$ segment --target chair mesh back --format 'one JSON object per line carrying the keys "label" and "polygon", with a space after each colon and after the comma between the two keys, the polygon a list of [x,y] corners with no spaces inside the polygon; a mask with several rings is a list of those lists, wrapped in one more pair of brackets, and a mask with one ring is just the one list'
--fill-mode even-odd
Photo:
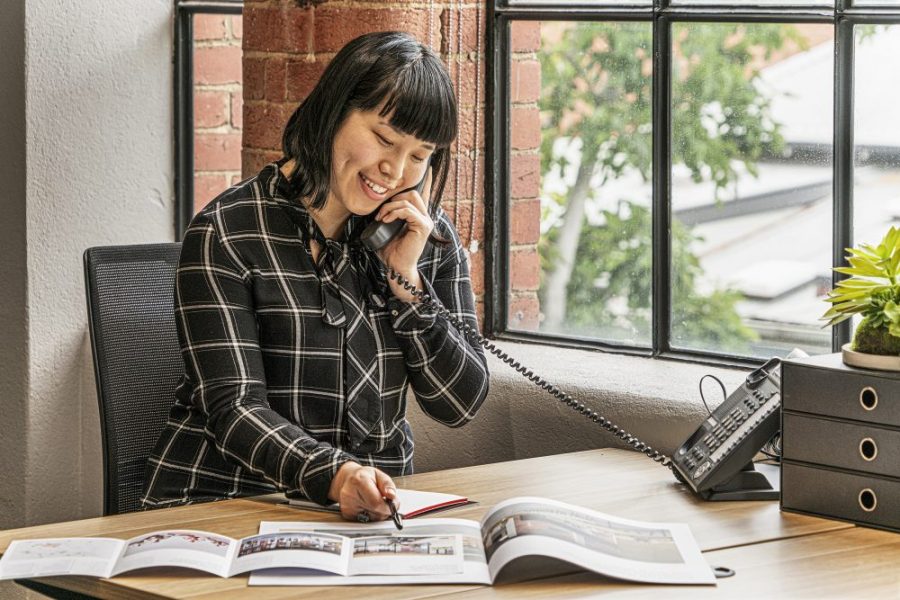
{"label": "chair mesh back", "polygon": [[98,390],[104,460],[104,514],[118,514],[139,509],[147,459],[163,427],[174,400],[174,392],[183,372],[173,310],[173,290],[180,243],[89,248],[84,255],[91,337]]}

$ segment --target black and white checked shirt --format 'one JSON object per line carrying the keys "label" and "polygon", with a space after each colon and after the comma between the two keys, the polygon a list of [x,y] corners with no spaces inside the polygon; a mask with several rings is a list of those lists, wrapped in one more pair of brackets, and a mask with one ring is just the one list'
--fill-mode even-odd
{"label": "black and white checked shirt", "polygon": [[[308,249],[311,218],[300,203],[290,200],[290,186],[274,162],[255,176],[225,191],[196,215],[185,235],[176,278],[175,313],[185,370],[168,422],[149,459],[143,501],[145,508],[278,491],[299,495],[324,505],[333,476],[342,464],[352,459],[396,475],[412,473],[413,438],[405,416],[407,391],[410,384],[420,406],[430,417],[453,428],[472,420],[488,392],[488,374],[484,353],[432,310],[391,296],[382,278],[374,287],[351,283],[368,281],[347,245],[328,240],[328,249],[350,283],[339,290],[331,284],[334,273],[313,263]],[[424,287],[456,316],[477,325],[467,262],[456,231],[443,212],[439,212],[434,228],[452,242],[444,246],[429,243],[418,264]],[[363,218],[350,217],[343,239],[351,239]],[[369,395],[355,395],[355,378],[365,382]]]}

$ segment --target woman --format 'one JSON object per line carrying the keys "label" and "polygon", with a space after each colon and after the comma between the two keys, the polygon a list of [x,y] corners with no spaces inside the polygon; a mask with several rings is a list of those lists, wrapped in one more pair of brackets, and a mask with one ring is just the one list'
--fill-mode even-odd
{"label": "woman", "polygon": [[[472,420],[488,392],[488,374],[483,352],[387,274],[391,268],[415,286],[437,298],[451,313],[476,326],[468,268],[456,231],[438,206],[448,173],[449,147],[456,134],[457,109],[449,77],[435,54],[406,34],[385,31],[354,39],[333,58],[314,90],[290,118],[283,135],[284,158],[223,193],[197,214],[185,234],[176,280],[175,312],[185,369],[168,422],[148,462],[143,506],[154,507],[278,491],[324,503],[339,501],[345,519],[387,519],[396,491],[390,476],[412,473],[413,439],[405,414],[408,386],[427,415],[453,428]],[[372,220],[406,222],[400,234],[375,254],[359,242],[360,231]],[[424,176],[423,193],[412,190]]]}

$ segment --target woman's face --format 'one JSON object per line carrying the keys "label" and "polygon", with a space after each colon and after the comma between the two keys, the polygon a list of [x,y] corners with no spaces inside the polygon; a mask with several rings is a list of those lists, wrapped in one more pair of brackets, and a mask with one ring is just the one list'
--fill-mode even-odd
{"label": "woman's face", "polygon": [[337,217],[339,207],[345,214],[365,215],[374,211],[386,200],[401,190],[414,186],[424,177],[430,156],[435,149],[434,145],[396,130],[389,123],[391,114],[381,117],[378,108],[371,111],[351,110],[336,133],[333,146],[331,183],[328,204]]}

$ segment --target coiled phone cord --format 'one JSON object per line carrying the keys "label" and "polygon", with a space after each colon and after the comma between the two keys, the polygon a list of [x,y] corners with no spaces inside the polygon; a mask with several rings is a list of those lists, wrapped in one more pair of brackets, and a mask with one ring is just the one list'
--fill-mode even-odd
{"label": "coiled phone cord", "polygon": [[389,267],[388,276],[399,283],[404,289],[412,294],[428,307],[436,311],[473,342],[479,345],[524,376],[533,383],[567,406],[599,425],[637,451],[641,452],[659,464],[673,470],[671,457],[663,454],[622,429],[582,403],[559,389],[514,359],[483,336],[472,326],[454,316],[435,298],[411,284],[408,280],[393,269]]}

